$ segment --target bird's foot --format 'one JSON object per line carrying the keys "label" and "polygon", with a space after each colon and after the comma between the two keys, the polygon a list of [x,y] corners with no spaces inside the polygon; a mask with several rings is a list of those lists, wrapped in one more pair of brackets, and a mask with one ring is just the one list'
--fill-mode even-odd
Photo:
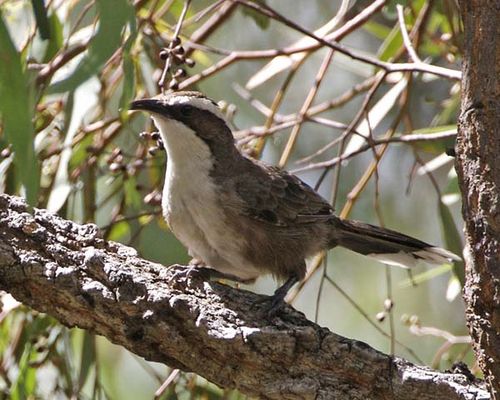
{"label": "bird's foot", "polygon": [[206,263],[200,259],[193,257],[189,262],[189,264],[187,265],[200,268],[206,268]]}
{"label": "bird's foot", "polygon": [[277,315],[287,304],[285,300],[289,290],[294,284],[298,282],[299,278],[292,276],[281,286],[275,291],[273,295],[258,300],[256,304],[265,304],[265,311],[269,317],[273,317]]}
{"label": "bird's foot", "polygon": [[183,268],[176,266],[172,273],[170,274],[169,281],[173,281],[181,283],[185,283],[188,287],[192,286],[193,281],[195,278],[199,278],[202,280],[210,280],[210,269],[203,266],[199,266],[191,263]]}

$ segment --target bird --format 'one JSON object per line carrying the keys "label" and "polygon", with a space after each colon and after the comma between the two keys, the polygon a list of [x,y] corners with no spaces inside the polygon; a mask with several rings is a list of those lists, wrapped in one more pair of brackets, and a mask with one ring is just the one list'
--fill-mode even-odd
{"label": "bird", "polygon": [[284,170],[245,155],[237,148],[230,125],[217,103],[197,91],[178,91],[132,101],[129,109],[148,112],[157,128],[167,154],[166,171],[161,203],[163,215],[171,231],[187,249],[196,266],[212,271],[217,275],[239,282],[252,283],[260,276],[270,274],[282,283],[269,298],[269,312],[273,314],[279,311],[285,302],[286,293],[298,282],[304,279],[306,272],[306,259],[322,251],[340,246],[390,265],[413,268],[419,260],[432,264],[441,264],[461,260],[454,253],[396,231],[354,220],[342,219],[335,215],[332,205],[298,177]]}

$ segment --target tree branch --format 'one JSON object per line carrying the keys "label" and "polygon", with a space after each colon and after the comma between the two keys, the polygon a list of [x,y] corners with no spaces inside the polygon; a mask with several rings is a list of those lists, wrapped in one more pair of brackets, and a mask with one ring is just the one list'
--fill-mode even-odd
{"label": "tree branch", "polygon": [[270,319],[257,302],[262,296],[213,282],[205,282],[194,276],[189,285],[171,278],[180,267],[166,268],[138,257],[135,250],[117,243],[103,241],[95,225],[78,225],[42,210],[30,210],[24,201],[16,197],[0,195],[0,287],[27,305],[52,315],[69,327],[77,326],[93,331],[145,358],[199,374],[222,387],[238,389],[244,393],[269,399],[490,399],[482,384],[458,373],[443,373],[416,366],[400,358],[391,358],[358,341],[341,337],[311,322],[291,307],[286,307],[280,316]]}

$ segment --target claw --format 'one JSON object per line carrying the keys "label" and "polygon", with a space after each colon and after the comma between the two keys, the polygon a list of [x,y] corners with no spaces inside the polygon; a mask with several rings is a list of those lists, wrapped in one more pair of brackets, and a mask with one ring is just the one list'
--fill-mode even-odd
{"label": "claw", "polygon": [[184,268],[180,269],[181,268],[176,268],[169,278],[169,281],[186,282],[187,286],[190,287],[194,276],[198,276],[204,280],[207,280],[207,268],[202,267],[195,265],[190,264]]}
{"label": "claw", "polygon": [[274,317],[283,309],[286,304],[285,298],[288,292],[293,285],[300,280],[295,276],[291,276],[284,284],[277,289],[273,295],[258,300],[255,305],[265,303],[270,303],[265,306],[266,311],[269,317]]}

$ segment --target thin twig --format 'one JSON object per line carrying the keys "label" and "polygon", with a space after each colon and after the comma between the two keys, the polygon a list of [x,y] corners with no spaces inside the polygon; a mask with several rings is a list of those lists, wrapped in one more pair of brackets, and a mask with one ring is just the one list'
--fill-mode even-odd
{"label": "thin twig", "polygon": [[257,3],[246,0],[232,0],[260,12],[269,17],[279,21],[288,26],[314,39],[324,46],[331,48],[340,52],[346,55],[352,59],[370,64],[380,68],[388,73],[408,71],[417,72],[425,72],[457,80],[461,80],[461,71],[453,70],[447,68],[430,65],[423,62],[407,63],[391,63],[382,61],[374,57],[366,55],[350,49],[336,42],[330,42],[318,36],[290,20],[263,3]]}
{"label": "thin twig", "polygon": [[330,49],[327,53],[321,65],[315,78],[314,84],[310,90],[299,112],[298,121],[294,126],[279,161],[278,166],[282,168],[287,162],[298,138],[298,136],[306,115],[317,93],[330,64],[334,54],[334,51]]}
{"label": "thin twig", "polygon": [[[371,143],[365,145],[354,151],[323,162],[313,163],[301,168],[292,171],[296,173],[314,169],[319,169],[334,166],[341,162],[349,159],[366,151],[371,149],[374,146],[385,145],[391,143],[407,143],[411,144],[419,142],[436,141],[443,140],[449,138],[455,137],[457,133],[455,129],[446,131],[426,134],[411,134],[395,137],[391,137],[373,140]],[[298,161],[302,163],[302,160]]]}
{"label": "thin twig", "polygon": [[[191,0],[185,0],[183,8],[175,29],[173,37],[169,45],[169,50],[173,50],[176,44],[176,41],[179,37],[180,31],[182,27],[183,22],[188,10]],[[165,65],[158,83],[163,93],[165,90],[164,86],[167,73],[170,69],[172,62],[173,57],[171,53],[169,53],[165,61]]]}
{"label": "thin twig", "polygon": [[154,399],[158,399],[161,397],[171,384],[178,376],[181,370],[177,369],[173,369],[167,378],[162,384],[155,392],[154,397]]}
{"label": "thin twig", "polygon": [[405,25],[404,17],[403,6],[399,4],[396,5],[400,29],[405,47],[411,59],[416,63],[422,63],[422,60],[418,56],[412,44]]}

